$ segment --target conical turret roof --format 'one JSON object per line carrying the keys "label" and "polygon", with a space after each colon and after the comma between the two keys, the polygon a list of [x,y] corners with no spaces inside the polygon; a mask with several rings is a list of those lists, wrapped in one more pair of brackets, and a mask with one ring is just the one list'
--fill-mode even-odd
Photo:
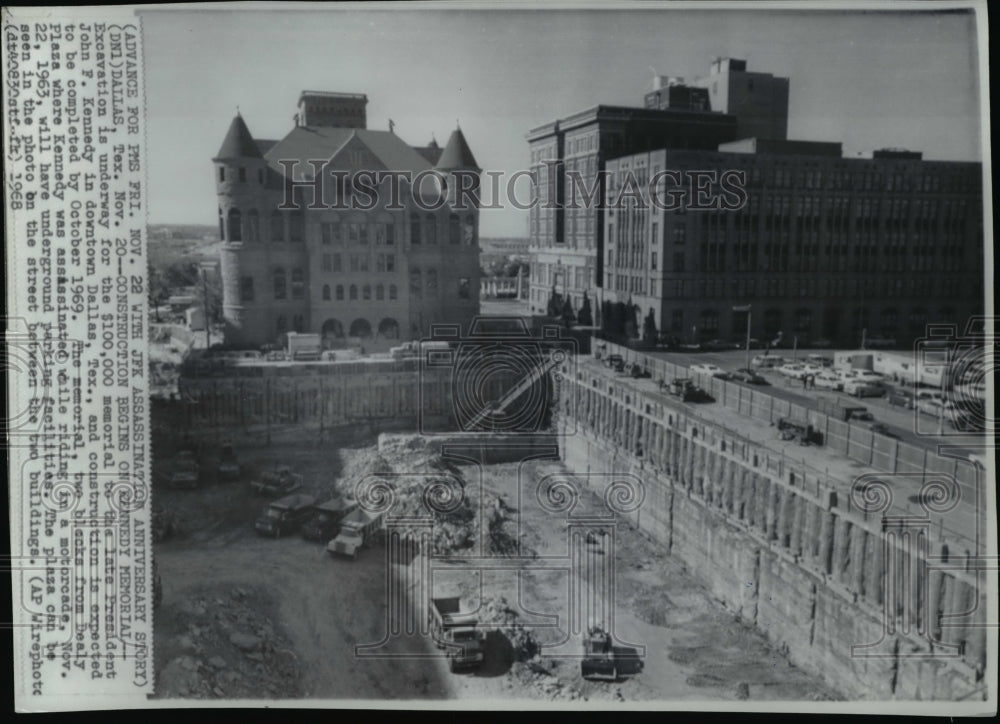
{"label": "conical turret roof", "polygon": [[470,169],[481,170],[476,161],[460,128],[453,131],[441,156],[435,167],[443,170],[458,169]]}
{"label": "conical turret roof", "polygon": [[217,159],[253,158],[262,158],[260,151],[241,116],[237,114],[234,118],[219,151],[216,156]]}

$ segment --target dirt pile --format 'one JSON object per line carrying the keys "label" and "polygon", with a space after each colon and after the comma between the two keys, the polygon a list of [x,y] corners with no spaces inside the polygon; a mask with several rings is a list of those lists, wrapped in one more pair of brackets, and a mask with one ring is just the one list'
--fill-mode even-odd
{"label": "dirt pile", "polygon": [[177,622],[184,632],[173,640],[169,659],[163,666],[158,662],[156,692],[158,698],[291,698],[300,696],[300,664],[289,643],[262,610],[271,606],[260,589],[238,587],[224,592],[206,590],[192,595],[184,603]]}

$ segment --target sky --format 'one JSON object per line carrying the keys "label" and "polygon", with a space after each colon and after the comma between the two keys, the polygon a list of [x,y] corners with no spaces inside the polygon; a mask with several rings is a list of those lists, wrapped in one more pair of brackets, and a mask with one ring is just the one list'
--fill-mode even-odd
{"label": "sky", "polygon": [[[981,160],[979,87],[975,19],[970,13],[680,9],[659,5],[654,9],[412,9],[401,3],[393,8],[368,8],[224,10],[218,8],[143,10],[150,223],[215,223],[216,207],[212,161],[238,108],[255,138],[281,139],[291,128],[302,89],[366,93],[368,128],[386,131],[391,117],[397,134],[411,145],[426,145],[434,135],[442,146],[459,123],[481,167],[510,174],[528,166],[529,150],[524,136],[532,128],[597,104],[641,106],[655,73],[692,79],[706,74],[713,56],[745,58],[748,70],[790,77],[789,139],[843,142],[845,157],[887,146],[920,150],[928,160]],[[527,211],[504,209],[481,212],[481,236],[527,236]]]}

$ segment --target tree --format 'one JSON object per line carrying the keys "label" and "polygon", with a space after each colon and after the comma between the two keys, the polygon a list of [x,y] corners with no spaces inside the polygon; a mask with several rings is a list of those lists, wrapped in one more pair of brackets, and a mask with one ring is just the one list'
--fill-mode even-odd
{"label": "tree", "polygon": [[655,344],[658,336],[658,331],[656,326],[654,310],[650,308],[648,315],[645,317],[643,327],[643,341],[650,344]]}
{"label": "tree", "polygon": [[571,298],[567,295],[562,309],[561,316],[563,323],[566,328],[570,328],[577,318],[572,306]]}
{"label": "tree", "polygon": [[638,338],[638,324],[636,318],[638,307],[633,304],[630,296],[628,302],[623,306],[624,322],[624,329],[626,338],[630,340]]}
{"label": "tree", "polygon": [[547,315],[551,317],[557,317],[561,314],[562,306],[560,296],[556,291],[555,286],[553,286],[547,306]]}
{"label": "tree", "polygon": [[589,298],[586,292],[584,292],[580,310],[577,315],[577,322],[582,326],[591,326],[594,324]]}

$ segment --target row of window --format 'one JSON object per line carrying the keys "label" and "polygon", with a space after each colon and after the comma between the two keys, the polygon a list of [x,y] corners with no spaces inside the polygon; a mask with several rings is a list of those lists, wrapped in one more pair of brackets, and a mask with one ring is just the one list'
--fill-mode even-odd
{"label": "row of window", "polygon": [[[369,272],[371,265],[371,255],[366,253],[350,254],[346,255],[348,264],[344,264],[344,255],[339,253],[329,254],[321,254],[321,271],[338,273],[346,271],[355,272]],[[394,273],[396,269],[396,255],[389,253],[375,253],[374,258],[374,271],[381,273]]]}
{"label": "row of window", "polygon": [[[321,291],[322,301],[367,300],[398,300],[398,287],[394,284],[335,285],[323,284]],[[436,269],[427,269],[425,273],[419,268],[411,268],[410,273],[410,293],[413,298],[420,299],[424,297],[435,298],[439,296],[438,274]],[[273,300],[278,301],[288,300],[289,296],[285,269],[280,267],[275,269],[272,275]],[[291,280],[291,300],[304,300],[306,289],[303,269],[292,269]],[[243,303],[255,301],[255,289],[253,276],[245,276],[240,279],[240,298]],[[472,299],[471,279],[467,277],[460,277],[454,292],[459,299]]]}
{"label": "row of window", "polygon": [[[218,168],[218,179],[220,183],[225,182],[227,179],[241,183],[246,183],[248,176],[246,167],[241,166],[234,169],[228,169],[224,166],[220,165]],[[265,182],[265,172],[263,168],[259,168],[256,175],[257,183],[262,186]]]}

